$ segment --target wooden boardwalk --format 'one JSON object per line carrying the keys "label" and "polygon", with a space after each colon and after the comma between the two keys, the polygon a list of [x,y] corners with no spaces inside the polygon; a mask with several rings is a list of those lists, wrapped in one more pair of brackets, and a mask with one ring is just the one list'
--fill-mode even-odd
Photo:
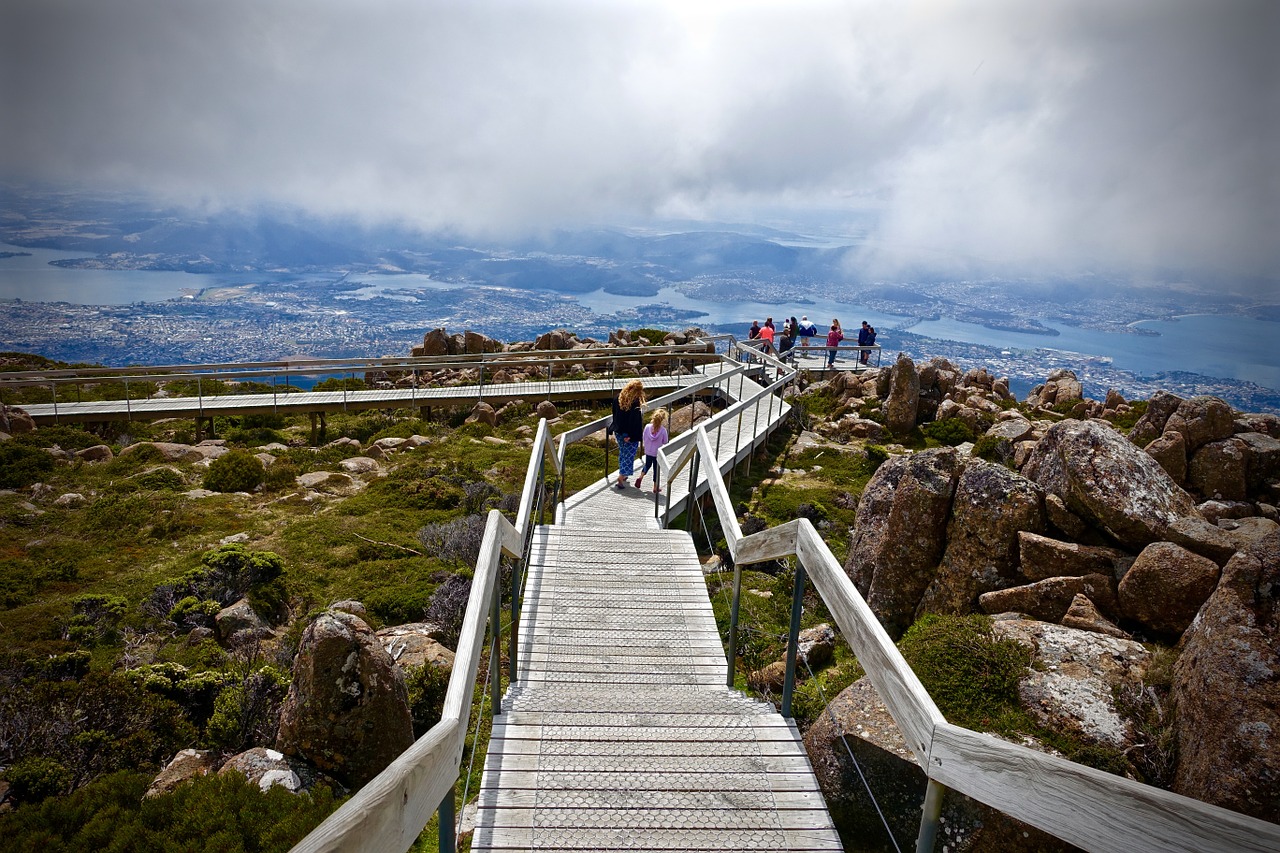
{"label": "wooden boardwalk", "polygon": [[[494,724],[480,794],[473,851],[681,850],[686,851],[838,851],[842,848],[795,727],[769,706],[725,687],[727,663],[692,540],[684,531],[658,529],[650,491],[613,489],[613,476],[571,498],[559,525],[536,528],[521,620],[517,683],[508,691]],[[764,432],[767,416],[750,409],[727,423],[721,437],[723,466],[746,452]],[[735,454],[728,423],[741,432]],[[680,497],[687,491],[687,475],[676,485]],[[786,413],[774,402],[773,423]]]}
{"label": "wooden boardwalk", "polygon": [[[38,404],[25,404],[21,407],[40,425],[54,423],[80,423],[119,420],[153,420],[179,417],[192,418],[234,414],[297,414],[438,406],[457,406],[480,400],[499,406],[512,400],[570,400],[612,397],[626,383],[626,378],[609,379],[538,381],[438,387],[396,388],[345,391],[239,394],[212,396],[153,398]],[[673,391],[699,377],[656,375],[644,378],[646,388],[663,393]]]}

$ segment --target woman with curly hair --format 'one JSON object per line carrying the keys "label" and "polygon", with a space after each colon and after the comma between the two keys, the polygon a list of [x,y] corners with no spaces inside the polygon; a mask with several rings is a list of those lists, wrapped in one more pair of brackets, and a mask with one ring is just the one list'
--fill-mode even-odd
{"label": "woman with curly hair", "polygon": [[643,383],[638,379],[633,379],[626,384],[613,402],[613,414],[612,429],[617,439],[619,451],[619,471],[616,487],[623,490],[627,487],[628,479],[633,473],[637,448],[642,436],[643,425],[642,408],[645,402]]}

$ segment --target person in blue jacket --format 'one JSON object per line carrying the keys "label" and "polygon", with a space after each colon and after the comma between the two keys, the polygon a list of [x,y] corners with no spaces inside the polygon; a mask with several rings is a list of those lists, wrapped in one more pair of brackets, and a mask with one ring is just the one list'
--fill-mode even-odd
{"label": "person in blue jacket", "polygon": [[633,473],[637,448],[642,438],[643,424],[642,408],[645,402],[643,383],[638,379],[633,379],[626,384],[612,404],[613,412],[612,430],[618,443],[619,455],[619,471],[616,486],[619,490],[625,489]]}

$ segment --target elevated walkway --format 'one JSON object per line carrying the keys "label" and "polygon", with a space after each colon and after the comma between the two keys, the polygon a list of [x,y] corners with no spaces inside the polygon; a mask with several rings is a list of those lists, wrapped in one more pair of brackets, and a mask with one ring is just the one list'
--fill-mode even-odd
{"label": "elevated walkway", "polygon": [[612,528],[571,524],[535,529],[520,630],[519,684],[507,692],[490,741],[471,850],[755,850],[838,851],[842,849],[796,729],[771,707],[723,686],[727,665],[692,539],[682,531],[642,529],[643,503],[632,512],[614,515]]}

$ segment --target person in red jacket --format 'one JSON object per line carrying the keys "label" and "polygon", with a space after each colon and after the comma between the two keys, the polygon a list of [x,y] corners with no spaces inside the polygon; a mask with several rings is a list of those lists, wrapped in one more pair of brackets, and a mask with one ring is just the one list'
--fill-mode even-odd
{"label": "person in red jacket", "polygon": [[827,368],[833,367],[837,353],[837,349],[844,336],[838,320],[834,320],[827,335],[827,345],[828,349]]}

